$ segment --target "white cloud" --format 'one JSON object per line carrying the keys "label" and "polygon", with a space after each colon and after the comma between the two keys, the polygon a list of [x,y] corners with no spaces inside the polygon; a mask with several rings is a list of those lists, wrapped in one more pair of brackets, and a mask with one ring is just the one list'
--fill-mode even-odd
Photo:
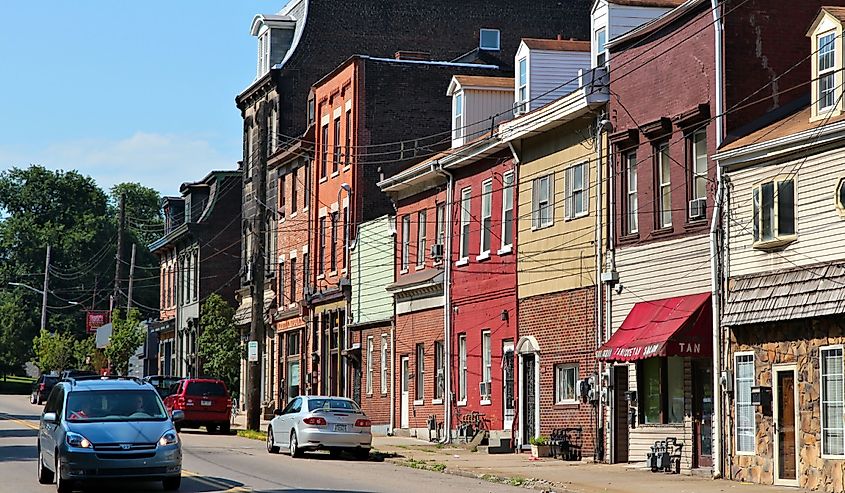
{"label": "white cloud", "polygon": [[[237,150],[231,153],[219,150],[209,140],[195,136],[138,132],[128,138],[116,140],[88,139],[55,143],[40,149],[29,150],[0,147],[0,168],[5,169],[14,166],[22,167],[31,164],[39,164],[51,169],[77,170],[83,174],[92,176],[102,188],[107,189],[116,183],[132,181],[154,188],[164,194],[177,194],[181,183],[201,179],[212,169],[235,169],[239,158]],[[238,149],[238,144],[226,146]]]}

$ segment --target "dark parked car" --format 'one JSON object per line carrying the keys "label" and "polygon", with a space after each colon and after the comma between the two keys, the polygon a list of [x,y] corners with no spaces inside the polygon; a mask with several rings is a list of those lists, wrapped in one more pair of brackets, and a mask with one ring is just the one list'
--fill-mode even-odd
{"label": "dark parked car", "polygon": [[182,377],[162,375],[144,376],[144,380],[151,384],[158,392],[163,399],[170,395],[171,391],[175,389],[174,384],[175,384],[182,380]]}
{"label": "dark parked car", "polygon": [[212,379],[185,379],[173,385],[171,393],[163,401],[169,412],[180,410],[184,412],[184,419],[177,425],[178,429],[185,428],[197,428],[205,426],[209,433],[221,432],[227,435],[230,431],[230,422],[232,403],[229,393],[223,381]]}
{"label": "dark parked car", "polygon": [[41,375],[33,384],[30,400],[31,404],[35,404],[39,405],[43,404],[55,385],[59,381],[59,377],[55,375]]}

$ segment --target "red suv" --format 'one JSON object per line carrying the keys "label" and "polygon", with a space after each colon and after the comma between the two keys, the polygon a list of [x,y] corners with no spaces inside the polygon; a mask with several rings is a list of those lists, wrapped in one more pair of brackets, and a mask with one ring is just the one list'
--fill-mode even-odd
{"label": "red suv", "polygon": [[232,402],[227,389],[223,381],[212,379],[185,379],[173,385],[171,392],[163,401],[168,411],[179,410],[184,411],[185,419],[176,425],[178,430],[184,427],[189,428],[198,428],[204,425],[209,433],[221,432],[227,435],[230,431],[230,421]]}

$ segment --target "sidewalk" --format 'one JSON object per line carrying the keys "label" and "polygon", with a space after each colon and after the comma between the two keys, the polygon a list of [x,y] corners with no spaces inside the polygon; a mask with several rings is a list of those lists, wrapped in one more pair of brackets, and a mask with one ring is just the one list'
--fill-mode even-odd
{"label": "sidewalk", "polygon": [[[501,454],[491,455],[484,452],[473,452],[457,445],[441,446],[414,438],[374,436],[372,444],[374,451],[384,456],[386,460],[400,465],[489,480],[546,491],[585,493],[654,493],[658,491],[670,491],[674,493],[719,493],[723,492],[762,493],[796,493],[804,490],[793,488],[760,485],[723,480],[715,480],[694,476],[653,473],[636,465],[624,464],[611,465],[582,462],[570,462],[549,458],[532,460],[530,454]],[[234,428],[242,428],[245,421],[243,414],[235,419]],[[268,422],[263,420],[260,427],[265,431]]]}

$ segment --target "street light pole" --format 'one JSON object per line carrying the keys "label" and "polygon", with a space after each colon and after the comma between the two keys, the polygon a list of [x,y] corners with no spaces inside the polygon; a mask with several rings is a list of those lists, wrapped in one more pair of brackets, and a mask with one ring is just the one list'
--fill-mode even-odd
{"label": "street light pole", "polygon": [[47,323],[47,308],[49,284],[49,273],[51,254],[51,245],[48,244],[46,252],[45,269],[43,285],[42,300],[41,323],[41,329],[46,331]]}
{"label": "street light pole", "polygon": [[[23,283],[15,282],[8,282],[8,285],[12,286],[21,287],[42,295],[42,328],[46,328],[46,309],[48,308],[47,303],[47,295],[49,291],[39,289]],[[63,300],[69,304],[64,307],[51,307],[54,308],[67,308],[73,306],[78,306],[82,304],[80,302]],[[47,283],[45,279],[45,287],[47,287]]]}

